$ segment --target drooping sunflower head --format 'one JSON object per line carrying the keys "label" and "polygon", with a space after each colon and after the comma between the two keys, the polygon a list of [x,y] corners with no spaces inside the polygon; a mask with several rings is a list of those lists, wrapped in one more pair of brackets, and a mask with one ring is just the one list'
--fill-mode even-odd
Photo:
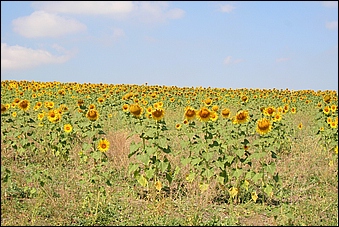
{"label": "drooping sunflower head", "polygon": [[1,114],[5,113],[8,109],[6,106],[7,105],[1,104]]}
{"label": "drooping sunflower head", "polygon": [[89,109],[86,115],[87,118],[92,121],[96,121],[98,119],[99,115],[98,111],[95,109]]}
{"label": "drooping sunflower head", "polygon": [[195,109],[194,109],[190,107],[186,107],[184,115],[184,118],[188,120],[193,120],[195,118],[196,114],[196,113]]}
{"label": "drooping sunflower head", "polygon": [[270,119],[263,118],[259,120],[258,119],[256,130],[259,134],[263,135],[266,134],[271,131],[272,127],[272,125],[270,121],[268,120]]}
{"label": "drooping sunflower head", "polygon": [[242,101],[244,102],[248,102],[248,97],[245,95],[244,94],[241,98]]}
{"label": "drooping sunflower head", "polygon": [[204,107],[202,107],[197,113],[196,115],[198,119],[199,120],[203,122],[206,122],[210,120],[211,116],[211,112],[208,108]]}
{"label": "drooping sunflower head", "polygon": [[144,108],[140,107],[140,105],[136,103],[132,104],[131,104],[129,108],[130,112],[131,113],[136,117],[138,118],[142,115],[143,109]]}
{"label": "drooping sunflower head", "polygon": [[331,102],[331,96],[330,95],[326,95],[323,97],[323,101],[328,104]]}
{"label": "drooping sunflower head", "polygon": [[234,116],[233,121],[234,124],[242,124],[248,122],[250,117],[249,118],[249,114],[247,110],[240,110],[242,111],[237,111],[239,112],[235,115],[237,116]]}
{"label": "drooping sunflower head", "polygon": [[223,118],[229,118],[230,116],[230,112],[231,114],[230,109],[226,108],[222,110],[221,114]]}
{"label": "drooping sunflower head", "polygon": [[210,106],[211,105],[213,100],[210,98],[208,98],[202,101],[204,102],[206,106]]}
{"label": "drooping sunflower head", "polygon": [[104,139],[102,138],[99,142],[97,147],[99,151],[100,150],[102,152],[106,152],[108,150],[110,146],[110,142],[106,139]]}
{"label": "drooping sunflower head", "polygon": [[21,100],[18,105],[18,106],[21,110],[26,111],[28,110],[30,106],[30,102],[27,100]]}
{"label": "drooping sunflower head", "polygon": [[164,117],[165,113],[164,109],[160,108],[158,108],[152,111],[152,118],[157,121],[158,121],[162,119]]}
{"label": "drooping sunflower head", "polygon": [[64,126],[64,130],[66,133],[70,133],[72,130],[73,129],[71,124],[65,124]]}

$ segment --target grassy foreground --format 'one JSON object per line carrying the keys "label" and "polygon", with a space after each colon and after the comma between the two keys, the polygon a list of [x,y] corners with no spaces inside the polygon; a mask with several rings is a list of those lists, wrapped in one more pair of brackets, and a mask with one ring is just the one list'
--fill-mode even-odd
{"label": "grassy foreground", "polygon": [[277,167],[281,175],[284,193],[288,199],[277,204],[257,203],[250,202],[236,205],[215,201],[217,191],[202,193],[195,188],[188,188],[185,196],[173,195],[171,199],[168,195],[154,193],[147,197],[143,197],[135,188],[139,185],[127,174],[129,146],[131,139],[127,138],[128,132],[124,130],[109,131],[108,138],[113,147],[107,153],[109,164],[101,171],[109,174],[111,186],[105,186],[105,193],[101,193],[94,184],[88,181],[89,175],[96,174],[90,165],[82,165],[79,156],[75,153],[71,156],[72,162],[63,163],[54,157],[29,157],[18,159],[14,158],[13,150],[8,150],[2,147],[1,154],[1,225],[151,225],[333,225],[338,225],[338,163],[329,166],[329,155],[323,152],[311,136],[304,134],[293,143],[291,152],[287,155],[282,156]]}

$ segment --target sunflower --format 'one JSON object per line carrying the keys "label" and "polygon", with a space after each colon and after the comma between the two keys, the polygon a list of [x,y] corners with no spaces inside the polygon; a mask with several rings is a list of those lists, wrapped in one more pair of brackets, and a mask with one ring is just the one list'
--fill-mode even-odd
{"label": "sunflower", "polygon": [[45,114],[43,113],[39,113],[38,116],[38,120],[40,120],[40,121],[44,118]]}
{"label": "sunflower", "polygon": [[241,98],[242,101],[244,102],[248,102],[248,97],[245,95],[244,94]]}
{"label": "sunflower", "polygon": [[217,105],[213,105],[212,110],[216,112],[219,110],[219,106]]}
{"label": "sunflower", "polygon": [[62,116],[61,115],[57,110],[50,110],[48,113],[48,120],[53,123],[59,122],[60,121]]}
{"label": "sunflower", "polygon": [[337,105],[331,105],[331,109],[333,113],[337,110]]}
{"label": "sunflower", "polygon": [[7,105],[1,104],[1,114],[5,113],[8,109],[6,106]]}
{"label": "sunflower", "polygon": [[183,124],[187,125],[188,123],[189,125],[189,121],[186,119],[184,119],[183,122]]}
{"label": "sunflower", "polygon": [[47,108],[49,109],[53,109],[54,107],[54,102],[50,101],[49,103],[48,101]]}
{"label": "sunflower", "polygon": [[98,119],[99,115],[98,111],[95,109],[89,109],[86,115],[87,118],[92,121],[96,121]]}
{"label": "sunflower", "polygon": [[265,114],[263,115],[269,116],[273,116],[275,112],[275,108],[271,106],[266,108],[265,108],[263,112]]}
{"label": "sunflower", "polygon": [[218,115],[215,111],[211,111],[211,115],[210,118],[212,121],[216,121],[218,119]]}
{"label": "sunflower", "polygon": [[301,130],[303,126],[303,124],[301,123],[299,123],[298,128]]}
{"label": "sunflower", "polygon": [[73,129],[71,124],[68,124],[64,125],[64,130],[66,133],[70,133],[72,130]]}
{"label": "sunflower", "polygon": [[296,107],[292,107],[291,109],[291,113],[294,114],[296,113]]}
{"label": "sunflower", "polygon": [[97,99],[98,103],[102,104],[103,103],[105,99],[102,97],[100,97]]}
{"label": "sunflower", "polygon": [[329,108],[331,107],[328,106],[324,107],[323,111],[326,115],[330,114],[331,109]]}
{"label": "sunflower", "polygon": [[331,128],[337,128],[338,124],[336,121],[332,121],[330,124]]}
{"label": "sunflower", "polygon": [[258,119],[256,130],[259,134],[263,135],[266,134],[271,131],[272,127],[272,125],[270,121],[268,119],[264,118],[259,120]]}
{"label": "sunflower", "polygon": [[175,126],[176,129],[179,130],[181,129],[182,125],[179,123],[178,122]]}
{"label": "sunflower", "polygon": [[331,102],[331,96],[330,95],[326,95],[323,97],[323,101],[328,104],[329,103]]}
{"label": "sunflower", "polygon": [[109,149],[110,143],[107,139],[101,139],[98,144],[97,148],[102,152],[105,152]]}
{"label": "sunflower", "polygon": [[188,120],[193,120],[195,118],[196,114],[196,113],[195,109],[194,109],[190,107],[186,107],[185,109],[184,118]]}
{"label": "sunflower", "polygon": [[223,118],[229,118],[230,116],[230,110],[227,108],[226,108],[222,110],[221,114]]}
{"label": "sunflower", "polygon": [[157,108],[159,109],[154,109],[156,110],[152,111],[152,118],[157,121],[161,120],[164,116],[165,112],[164,109],[160,108]]}
{"label": "sunflower", "polygon": [[122,107],[123,111],[126,112],[128,111],[129,107],[129,105],[128,104],[124,104]]}
{"label": "sunflower", "polygon": [[18,106],[21,110],[26,111],[28,110],[30,106],[30,102],[27,100],[23,100],[19,102]]}
{"label": "sunflower", "polygon": [[327,118],[327,123],[330,124],[331,124],[332,120],[332,118],[330,117]]}
{"label": "sunflower", "polygon": [[202,107],[197,113],[196,115],[199,120],[203,122],[205,122],[209,121],[209,120],[211,116],[211,111],[205,107]]}
{"label": "sunflower", "polygon": [[131,114],[132,113],[135,117],[139,118],[142,114],[143,110],[143,108],[138,105],[140,104],[135,103],[133,104],[131,104],[129,108]]}
{"label": "sunflower", "polygon": [[95,104],[90,104],[88,108],[91,109],[96,109],[96,108]]}
{"label": "sunflower", "polygon": [[281,121],[282,117],[283,116],[279,113],[276,113],[273,118],[273,121],[276,122]]}
{"label": "sunflower", "polygon": [[12,115],[12,117],[16,117],[17,116],[17,112],[13,112]]}
{"label": "sunflower", "polygon": [[234,116],[233,121],[234,124],[239,124],[246,123],[249,119],[249,115],[247,110],[243,110],[241,111],[237,111],[239,112],[235,115],[237,116]]}
{"label": "sunflower", "polygon": [[208,98],[203,101],[207,106],[210,106],[212,103],[212,99],[210,98]]}

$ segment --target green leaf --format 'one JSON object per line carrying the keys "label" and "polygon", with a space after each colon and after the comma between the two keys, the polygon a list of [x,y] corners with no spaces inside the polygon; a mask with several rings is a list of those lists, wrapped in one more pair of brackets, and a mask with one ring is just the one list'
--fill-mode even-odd
{"label": "green leaf", "polygon": [[135,172],[139,172],[140,170],[139,169],[139,165],[137,164],[131,164],[130,163],[128,172],[129,174],[133,173],[134,175]]}
{"label": "green leaf", "polygon": [[148,179],[152,179],[154,177],[155,169],[151,168],[147,170],[146,169],[145,174]]}
{"label": "green leaf", "polygon": [[252,178],[253,182],[255,183],[260,179],[262,179],[263,173],[255,173]]}
{"label": "green leaf", "polygon": [[193,172],[191,172],[186,178],[187,181],[191,183],[194,179],[196,174]]}
{"label": "green leaf", "polygon": [[273,175],[276,169],[276,165],[275,162],[273,162],[264,167],[265,170],[272,175]]}
{"label": "green leaf", "polygon": [[138,155],[136,158],[136,159],[141,161],[143,164],[148,165],[148,164],[150,160],[150,156],[147,154],[140,154],[142,155]]}
{"label": "green leaf", "polygon": [[233,176],[236,177],[237,180],[242,174],[243,172],[243,169],[237,169],[233,172]]}
{"label": "green leaf", "polygon": [[160,168],[161,172],[165,172],[169,165],[169,164],[168,160],[167,162],[163,161],[160,161],[158,165],[159,165],[159,170]]}
{"label": "green leaf", "polygon": [[192,158],[186,157],[188,158],[183,158],[182,157],[181,162],[184,166],[190,163],[191,159]]}
{"label": "green leaf", "polygon": [[141,144],[139,143],[132,142],[130,145],[130,152],[128,156],[129,158],[135,154],[141,146]]}
{"label": "green leaf", "polygon": [[214,174],[213,170],[211,169],[206,169],[202,174],[202,176],[204,176],[208,179],[210,179]]}
{"label": "green leaf", "polygon": [[202,157],[207,161],[211,160],[213,157],[214,153],[212,152],[207,151],[207,152],[202,153]]}
{"label": "green leaf", "polygon": [[193,166],[199,163],[200,163],[200,162],[202,159],[198,157],[197,158],[193,158],[191,162],[191,163]]}
{"label": "green leaf", "polygon": [[137,181],[144,187],[146,187],[148,183],[147,179],[142,175],[138,175],[137,177]]}

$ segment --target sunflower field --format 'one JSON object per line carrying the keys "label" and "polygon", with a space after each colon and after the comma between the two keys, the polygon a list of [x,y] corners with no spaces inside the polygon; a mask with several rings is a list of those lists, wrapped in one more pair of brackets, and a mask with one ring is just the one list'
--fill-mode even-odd
{"label": "sunflower field", "polygon": [[155,85],[105,84],[20,81],[1,81],[1,225],[262,225],[338,225],[338,93],[332,90],[246,89],[163,86]]}

